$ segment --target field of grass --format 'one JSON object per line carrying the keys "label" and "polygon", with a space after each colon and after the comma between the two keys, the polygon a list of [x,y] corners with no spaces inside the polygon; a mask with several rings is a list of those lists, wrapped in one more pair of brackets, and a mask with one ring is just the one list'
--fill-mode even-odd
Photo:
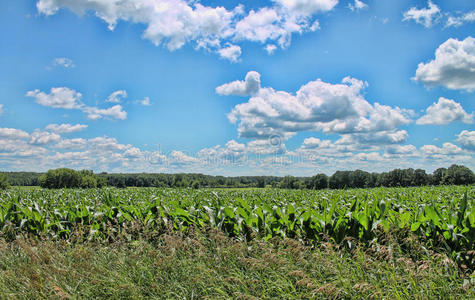
{"label": "field of grass", "polygon": [[149,298],[243,298],[333,298],[338,299],[361,298],[475,298],[474,246],[475,236],[475,204],[473,187],[441,187],[306,191],[264,189],[228,190],[157,189],[149,188],[79,190],[46,190],[38,188],[13,188],[0,193],[0,298]]}

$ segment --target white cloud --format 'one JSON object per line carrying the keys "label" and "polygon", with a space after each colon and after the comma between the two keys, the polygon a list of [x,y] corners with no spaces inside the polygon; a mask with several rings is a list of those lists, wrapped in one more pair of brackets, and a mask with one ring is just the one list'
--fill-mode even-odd
{"label": "white cloud", "polygon": [[62,140],[58,143],[54,145],[55,148],[64,149],[74,149],[76,150],[85,148],[87,144],[87,140],[82,138],[75,138],[73,139],[66,139]]}
{"label": "white cloud", "polygon": [[4,114],[3,113],[3,106],[5,105],[1,104],[0,105],[0,115]]}
{"label": "white cloud", "polygon": [[115,103],[120,103],[122,99],[126,98],[127,96],[127,92],[124,90],[117,90],[110,94],[106,100],[105,100],[106,102]]}
{"label": "white cloud", "polygon": [[0,128],[0,137],[10,139],[22,139],[29,138],[30,136],[28,133],[22,130],[17,129],[13,128]]}
{"label": "white cloud", "polygon": [[463,25],[466,23],[471,23],[475,22],[475,10],[463,14],[458,16],[449,16],[446,23],[445,27],[458,27]]}
{"label": "white cloud", "polygon": [[50,124],[45,127],[46,130],[52,131],[52,132],[61,134],[62,133],[68,133],[81,131],[87,128],[88,126],[89,125],[77,124],[73,125],[69,124]]}
{"label": "white cloud", "polygon": [[[96,107],[85,106],[81,101],[82,94],[66,87],[61,87],[57,88],[53,87],[49,95],[37,89],[33,91],[27,91],[26,96],[35,98],[36,102],[42,105],[55,108],[70,109],[78,109],[86,113],[88,118],[92,120],[100,119],[105,117],[107,118],[125,120],[127,117],[127,112],[123,109],[121,105],[115,105],[107,109],[103,109]],[[126,91],[116,91],[109,96],[109,98],[116,98],[121,95],[126,96]]]}
{"label": "white cloud", "polygon": [[31,137],[29,143],[35,145],[43,145],[53,143],[60,141],[61,138],[59,134],[36,130],[31,134]]}
{"label": "white cloud", "polygon": [[74,68],[75,66],[74,62],[70,59],[68,58],[62,57],[60,58],[55,58],[53,61],[53,66],[60,66],[66,68]]}
{"label": "white cloud", "polygon": [[251,94],[249,102],[236,105],[228,116],[229,120],[233,123],[238,123],[238,129],[239,137],[258,139],[264,139],[274,135],[280,136],[284,141],[300,131],[322,131],[326,133],[337,133],[341,134],[377,132],[382,131],[395,131],[399,126],[409,124],[411,120],[412,111],[387,106],[376,103],[372,105],[362,96],[361,91],[367,84],[359,80],[347,77],[343,79],[342,84],[330,84],[319,79],[305,84],[293,95],[284,91],[276,91],[271,88],[265,88],[253,89],[251,93],[247,87],[247,81],[237,81],[218,87],[217,92],[223,94],[238,94],[242,95]]}
{"label": "white cloud", "polygon": [[276,0],[272,7],[262,7],[256,11],[251,10],[247,15],[242,4],[231,10],[221,7],[211,7],[203,5],[197,1],[173,0],[80,0],[38,0],[37,5],[38,12],[45,15],[54,15],[62,8],[66,8],[81,16],[90,10],[107,23],[110,30],[114,29],[119,21],[140,23],[145,25],[144,37],[156,45],[165,45],[171,51],[181,48],[187,43],[194,43],[196,50],[201,48],[217,53],[222,57],[236,62],[241,52],[241,48],[237,45],[232,45],[228,43],[245,40],[264,43],[269,40],[277,42],[281,47],[289,46],[291,34],[317,30],[320,24],[314,19],[314,14],[327,12],[333,9],[337,4],[339,0]]}
{"label": "white cloud", "polygon": [[33,97],[38,104],[55,108],[72,109],[81,109],[84,105],[81,101],[82,94],[66,87],[52,87],[49,94],[44,93],[37,89],[32,91],[28,91],[26,94],[27,97]]}
{"label": "white cloud", "polygon": [[451,156],[462,153],[462,149],[455,145],[451,143],[447,142],[448,143],[444,143],[442,147],[438,147],[434,145],[425,145],[420,148],[420,149],[424,155],[440,158],[443,156]]}
{"label": "white cloud", "polygon": [[242,52],[240,46],[230,44],[218,50],[217,51],[221,57],[229,60],[232,62],[237,62],[239,57],[240,57]]}
{"label": "white cloud", "polygon": [[127,117],[127,112],[123,109],[121,105],[115,105],[111,107],[106,109],[102,109],[95,107],[85,107],[83,111],[87,113],[87,117],[92,120],[97,120],[103,118],[109,118],[114,119],[125,120]]}
{"label": "white cloud", "polygon": [[275,51],[276,49],[277,51],[277,46],[276,46],[273,44],[267,44],[264,48],[267,52],[270,55],[274,53]]}
{"label": "white cloud", "polygon": [[354,3],[355,4],[348,4],[348,6],[352,11],[356,11],[369,8],[367,7],[369,6],[365,3],[359,0],[355,0]]}
{"label": "white cloud", "polygon": [[306,138],[303,143],[302,146],[303,149],[307,149],[324,148],[329,148],[332,144],[333,143],[329,140],[321,140],[317,138],[311,137],[310,138]]}
{"label": "white cloud", "polygon": [[458,137],[457,141],[461,144],[463,148],[475,151],[475,131],[473,131],[463,130],[458,136]]}
{"label": "white cloud", "polygon": [[150,99],[148,96],[143,99],[138,101],[142,106],[149,106],[151,105],[150,100]]}
{"label": "white cloud", "polygon": [[386,148],[386,153],[392,155],[415,155],[418,153],[417,148],[413,145],[391,145]]}
{"label": "white cloud", "polygon": [[418,119],[416,123],[422,125],[428,124],[437,125],[444,125],[448,124],[452,122],[460,121],[464,123],[469,124],[473,123],[474,114],[469,114],[463,109],[461,105],[453,100],[447,99],[443,97],[440,97],[438,102],[433,104],[426,109],[426,115],[425,115]]}
{"label": "white cloud", "polygon": [[429,28],[433,26],[433,24],[437,23],[441,16],[441,11],[439,7],[431,1],[429,0],[427,8],[418,9],[417,7],[413,7],[404,13],[403,21],[407,21],[412,20],[419,24],[423,25],[424,27]]}
{"label": "white cloud", "polygon": [[472,91],[475,90],[475,38],[469,37],[461,41],[451,38],[439,46],[435,53],[435,59],[427,63],[419,63],[414,79],[430,86],[439,85],[452,89]]}
{"label": "white cloud", "polygon": [[309,15],[313,14],[317,12],[326,12],[331,10],[338,4],[338,0],[274,0],[278,3],[292,12],[304,15]]}
{"label": "white cloud", "polygon": [[237,80],[230,83],[224,84],[216,88],[216,93],[222,95],[230,95],[247,96],[255,94],[260,90],[260,73],[253,71],[247,73],[244,81]]}

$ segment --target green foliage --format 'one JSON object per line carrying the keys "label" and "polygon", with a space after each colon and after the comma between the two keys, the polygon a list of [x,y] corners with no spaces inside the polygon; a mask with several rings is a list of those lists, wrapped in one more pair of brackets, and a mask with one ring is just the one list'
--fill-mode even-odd
{"label": "green foliage", "polygon": [[[194,228],[214,227],[231,236],[244,239],[260,238],[266,240],[274,237],[299,239],[311,243],[318,243],[330,237],[337,244],[345,244],[349,238],[365,243],[373,243],[381,231],[401,230],[411,232],[427,243],[427,247],[445,252],[457,261],[462,262],[470,268],[474,267],[475,257],[472,251],[475,240],[475,206],[472,188],[450,186],[433,188],[342,190],[300,191],[262,189],[237,191],[233,190],[153,189],[141,188],[122,190],[114,189],[68,190],[51,191],[39,189],[22,189],[14,192],[0,194],[0,232],[4,235],[13,237],[24,232],[56,238],[68,238],[78,224],[86,226],[85,239],[109,239],[112,233],[109,224],[127,227],[132,222],[154,227],[158,233],[170,227],[179,232]],[[289,176],[289,182],[294,182]]]}
{"label": "green foliage", "polygon": [[10,185],[8,178],[5,174],[1,173],[0,174],[0,190],[6,189],[11,186]]}
{"label": "green foliage", "polygon": [[59,169],[49,170],[38,179],[39,183],[41,187],[53,189],[62,188],[93,188],[100,187],[105,185],[105,179],[99,179],[92,171],[86,170],[77,171],[72,169],[62,168]]}

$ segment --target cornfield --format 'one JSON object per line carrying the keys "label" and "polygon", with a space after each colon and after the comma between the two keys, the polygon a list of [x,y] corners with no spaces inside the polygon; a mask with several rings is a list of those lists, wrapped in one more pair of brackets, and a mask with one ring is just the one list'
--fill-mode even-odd
{"label": "cornfield", "polygon": [[304,191],[269,189],[242,190],[234,189],[209,190],[140,188],[120,189],[110,188],[85,190],[77,189],[49,190],[37,188],[14,188],[0,193],[0,236],[10,240],[21,234],[45,236],[55,239],[68,239],[74,230],[79,227],[85,229],[84,234],[87,239],[104,239],[132,223],[152,229],[158,233],[166,229],[185,231],[190,228],[203,229],[211,227],[221,230],[233,237],[244,239],[258,238],[267,240],[274,237],[299,239],[310,244],[329,239],[338,244],[350,243],[354,240],[365,243],[373,243],[385,232],[405,232],[423,240],[426,246],[444,252],[473,269],[474,264],[475,218],[474,187],[445,186],[439,187]]}

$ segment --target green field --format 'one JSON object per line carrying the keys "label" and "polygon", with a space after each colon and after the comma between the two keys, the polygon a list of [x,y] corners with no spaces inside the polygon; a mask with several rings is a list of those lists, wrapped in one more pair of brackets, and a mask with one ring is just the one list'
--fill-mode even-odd
{"label": "green field", "polygon": [[441,186],[417,188],[390,188],[316,191],[269,189],[160,189],[156,188],[47,190],[38,188],[13,188],[0,192],[0,289],[3,297],[24,298],[124,297],[129,298],[276,298],[474,298],[475,267],[475,203],[473,186]]}

